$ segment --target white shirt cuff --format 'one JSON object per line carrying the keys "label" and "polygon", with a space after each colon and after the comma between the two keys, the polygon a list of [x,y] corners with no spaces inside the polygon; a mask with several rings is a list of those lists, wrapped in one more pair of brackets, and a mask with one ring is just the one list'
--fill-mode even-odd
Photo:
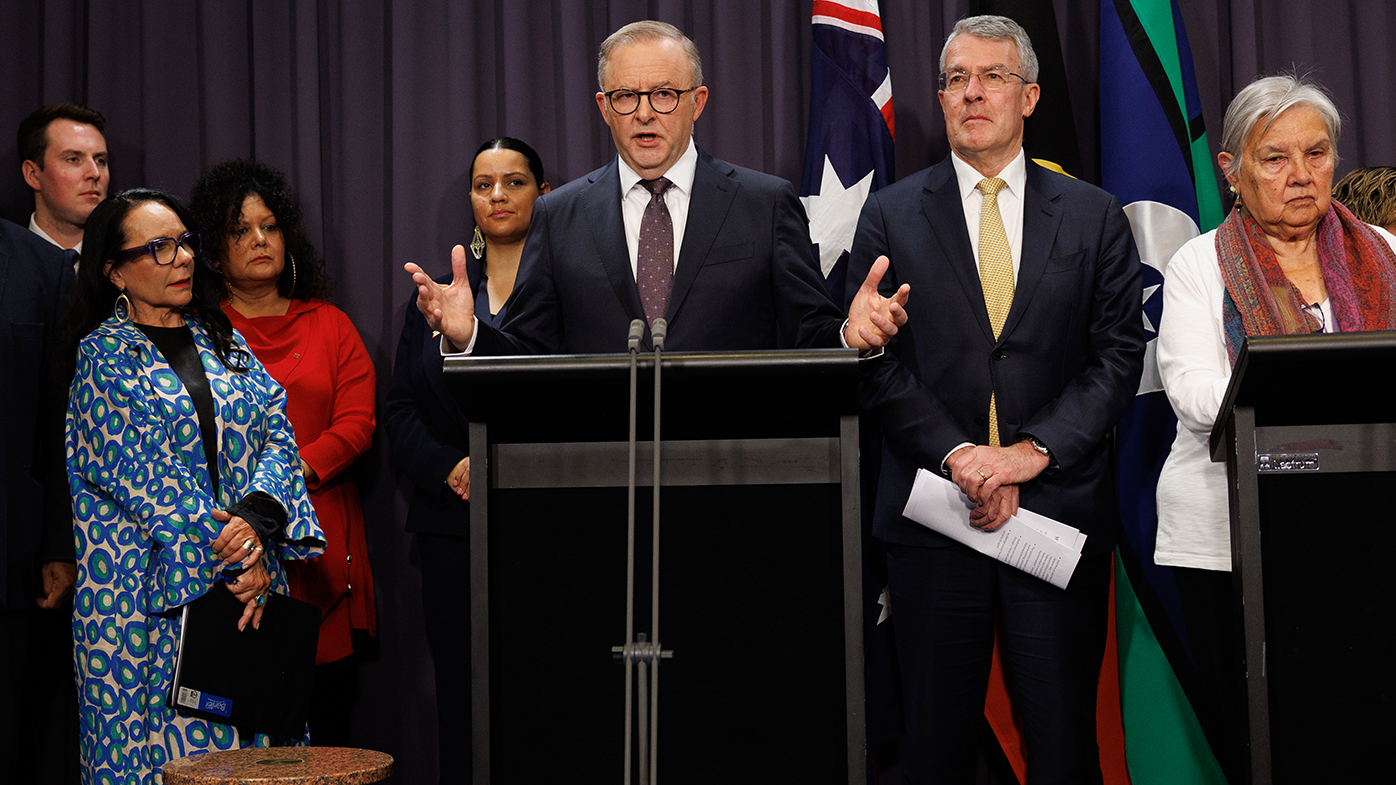
{"label": "white shirt cuff", "polygon": [[940,471],[942,475],[949,476],[950,472],[946,463],[951,454],[963,448],[976,446],[968,442],[964,442],[957,445],[948,452],[943,459],[940,466]]}
{"label": "white shirt cuff", "polygon": [[445,335],[440,335],[440,353],[442,357],[459,356],[469,356],[473,354],[473,349],[479,333],[479,325],[477,317],[472,317],[472,335],[470,340],[464,350],[459,351],[455,351],[449,343]]}

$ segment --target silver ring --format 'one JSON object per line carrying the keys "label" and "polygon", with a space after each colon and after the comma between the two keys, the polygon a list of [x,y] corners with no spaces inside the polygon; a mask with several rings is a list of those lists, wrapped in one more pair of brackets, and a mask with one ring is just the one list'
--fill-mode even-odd
{"label": "silver ring", "polygon": [[251,552],[253,549],[254,539],[248,538],[242,545],[242,549]]}
{"label": "silver ring", "polygon": [[262,551],[264,550],[261,546],[257,546],[252,549],[252,551]]}

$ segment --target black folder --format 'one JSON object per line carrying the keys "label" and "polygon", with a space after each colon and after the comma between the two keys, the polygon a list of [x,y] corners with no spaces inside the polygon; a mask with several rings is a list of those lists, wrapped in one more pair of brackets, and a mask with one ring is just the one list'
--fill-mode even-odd
{"label": "black folder", "polygon": [[246,606],[220,583],[201,597],[185,605],[175,673],[165,705],[182,714],[202,717],[243,729],[294,737],[301,737],[306,730],[321,614],[316,606],[279,594],[268,594],[259,629],[249,624],[241,633],[236,625]]}

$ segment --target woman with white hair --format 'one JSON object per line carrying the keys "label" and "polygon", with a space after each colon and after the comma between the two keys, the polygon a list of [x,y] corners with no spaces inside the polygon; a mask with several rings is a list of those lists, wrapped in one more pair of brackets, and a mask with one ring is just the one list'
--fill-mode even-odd
{"label": "woman with white hair", "polygon": [[1165,391],[1178,417],[1177,434],[1157,485],[1159,522],[1155,563],[1175,567],[1184,617],[1205,700],[1200,719],[1227,775],[1234,783],[1245,777],[1242,656],[1231,615],[1231,554],[1226,468],[1210,460],[1207,442],[1245,336],[1396,329],[1396,237],[1362,222],[1330,195],[1340,128],[1340,115],[1322,88],[1304,78],[1283,75],[1258,79],[1236,95],[1225,116],[1218,162],[1238,201],[1221,226],[1186,243],[1168,263],[1157,357]]}

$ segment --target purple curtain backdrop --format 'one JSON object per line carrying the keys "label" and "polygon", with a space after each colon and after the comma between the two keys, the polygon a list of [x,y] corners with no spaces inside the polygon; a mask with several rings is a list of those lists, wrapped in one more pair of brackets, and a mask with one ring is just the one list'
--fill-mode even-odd
{"label": "purple curtain backdrop", "polygon": [[[712,97],[695,133],[700,144],[720,158],[796,180],[800,177],[809,100],[810,0],[504,2],[500,0],[337,1],[18,0],[9,5],[0,38],[0,126],[11,134],[25,114],[48,101],[81,100],[107,115],[113,189],[149,184],[185,196],[203,168],[231,156],[255,156],[287,171],[299,195],[312,236],[338,285],[337,303],[353,318],[379,370],[380,394],[386,387],[410,286],[400,264],[411,259],[438,273],[448,269],[449,246],[467,239],[471,228],[466,189],[471,152],[484,140],[502,134],[524,138],[540,151],[554,187],[581,176],[614,154],[595,107],[595,50],[607,33],[632,20],[652,17],[674,23],[696,40]],[[1181,0],[1214,149],[1226,102],[1255,76],[1285,69],[1311,70],[1332,91],[1346,122],[1339,174],[1359,165],[1396,164],[1396,13],[1380,0]],[[402,531],[406,497],[381,438],[360,469],[380,613],[379,639],[362,672],[355,721],[358,744],[390,752],[398,759],[398,783],[435,779],[434,692],[421,620],[417,560],[412,539]],[[882,11],[895,94],[898,173],[909,174],[942,158],[947,150],[935,89],[939,48],[955,19],[977,11],[977,1],[882,0]],[[1057,0],[1054,4],[1072,94],[1042,99],[1071,101],[1086,180],[1098,180],[1098,1]],[[32,207],[13,146],[1,145],[0,215],[24,224]]]}

